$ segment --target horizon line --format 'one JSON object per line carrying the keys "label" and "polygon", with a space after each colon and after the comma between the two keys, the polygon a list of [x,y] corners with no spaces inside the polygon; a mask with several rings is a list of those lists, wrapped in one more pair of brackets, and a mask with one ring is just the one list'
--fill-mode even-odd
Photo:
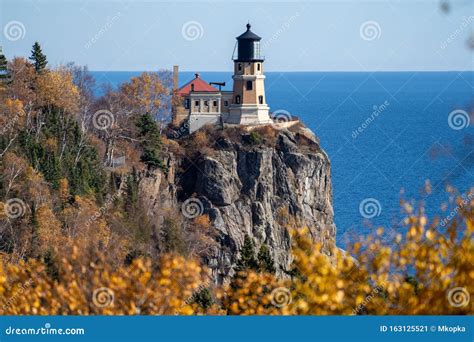
{"label": "horizon line", "polygon": [[[401,72],[417,72],[421,73],[426,72],[426,73],[431,72],[474,72],[474,70],[364,70],[302,70],[274,70],[270,71],[266,71],[265,73],[288,73],[292,72],[297,73],[326,72],[335,73],[339,72],[350,73],[366,73],[389,72],[394,72],[392,73]],[[95,70],[89,69],[90,72],[150,72],[169,71],[173,70],[164,68],[163,69],[153,70]],[[225,72],[232,73],[232,70],[181,70],[180,68],[179,72],[191,72],[195,73],[204,72]]]}

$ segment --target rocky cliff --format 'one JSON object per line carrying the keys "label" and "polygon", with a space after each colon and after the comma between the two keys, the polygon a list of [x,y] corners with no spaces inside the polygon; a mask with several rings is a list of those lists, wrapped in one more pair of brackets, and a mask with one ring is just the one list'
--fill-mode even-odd
{"label": "rocky cliff", "polygon": [[166,175],[158,171],[141,176],[140,189],[150,215],[154,215],[158,225],[163,208],[180,207],[185,216],[208,215],[218,243],[206,259],[216,282],[222,282],[231,276],[246,234],[252,239],[257,249],[263,244],[267,246],[274,260],[278,275],[283,276],[284,270],[288,270],[292,261],[291,248],[291,240],[288,230],[288,226],[308,227],[314,240],[319,240],[326,246],[334,241],[336,229],[333,220],[332,194],[330,164],[327,154],[320,148],[318,140],[311,131],[303,127],[274,131],[270,144],[259,135],[243,133],[238,139],[231,139],[225,136],[216,137],[211,150],[206,153],[199,153],[195,158],[179,157],[171,152],[167,160],[168,170]]}

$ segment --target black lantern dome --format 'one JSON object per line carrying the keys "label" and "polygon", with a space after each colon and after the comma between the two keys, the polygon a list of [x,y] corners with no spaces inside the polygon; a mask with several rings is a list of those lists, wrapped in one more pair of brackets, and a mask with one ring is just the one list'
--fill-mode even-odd
{"label": "black lantern dome", "polygon": [[247,29],[246,32],[237,37],[237,57],[233,59],[238,62],[253,62],[262,61],[265,59],[260,54],[260,42],[261,38],[250,30],[251,26],[249,23],[246,25]]}

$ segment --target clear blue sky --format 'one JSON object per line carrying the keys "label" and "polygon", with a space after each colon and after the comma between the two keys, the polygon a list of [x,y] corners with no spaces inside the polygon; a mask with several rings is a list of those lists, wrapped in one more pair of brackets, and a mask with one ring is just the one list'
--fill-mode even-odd
{"label": "clear blue sky", "polygon": [[89,66],[90,70],[158,70],[179,64],[182,70],[195,71],[232,71],[231,57],[236,37],[245,30],[245,25],[249,19],[255,32],[261,36],[267,71],[300,71],[469,70],[473,70],[472,51],[468,50],[466,42],[474,24],[474,0],[453,0],[448,15],[439,9],[439,1],[392,0],[368,1],[313,1],[309,2],[241,1],[228,2],[220,1],[169,2],[159,1],[110,1],[80,0],[59,1],[45,0],[0,0],[1,45],[7,57],[29,55],[32,43],[36,40],[40,41],[51,65],[72,61]]}

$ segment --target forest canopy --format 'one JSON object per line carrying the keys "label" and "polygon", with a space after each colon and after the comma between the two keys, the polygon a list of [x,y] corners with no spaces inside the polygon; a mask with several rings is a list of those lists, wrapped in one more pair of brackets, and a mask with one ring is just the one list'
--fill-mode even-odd
{"label": "forest canopy", "polygon": [[[216,237],[207,214],[185,219],[178,211],[162,211],[159,226],[150,219],[139,190],[140,175],[156,172],[166,176],[169,171],[166,161],[168,153],[200,154],[209,150],[207,133],[199,132],[184,147],[166,137],[171,91],[169,73],[144,73],[114,89],[105,89],[102,96],[95,96],[95,82],[87,68],[73,64],[50,67],[39,43],[35,43],[30,58],[15,57],[10,60],[0,54],[0,314],[82,315],[87,314],[214,314],[230,315],[273,314],[303,315],[316,314],[473,314],[473,304],[468,295],[474,292],[474,246],[472,236],[474,229],[474,198],[461,196],[451,189],[447,193],[449,203],[457,210],[447,219],[427,218],[422,207],[401,203],[406,215],[404,229],[387,239],[384,229],[379,227],[373,235],[349,244],[345,251],[334,246],[324,247],[310,239],[306,228],[286,217],[286,230],[292,237],[294,262],[284,277],[278,277],[274,262],[265,245],[257,249],[251,239],[246,235],[232,279],[222,285],[214,285],[204,261],[216,244]],[[259,144],[275,136],[270,128],[254,134],[251,144]]]}

